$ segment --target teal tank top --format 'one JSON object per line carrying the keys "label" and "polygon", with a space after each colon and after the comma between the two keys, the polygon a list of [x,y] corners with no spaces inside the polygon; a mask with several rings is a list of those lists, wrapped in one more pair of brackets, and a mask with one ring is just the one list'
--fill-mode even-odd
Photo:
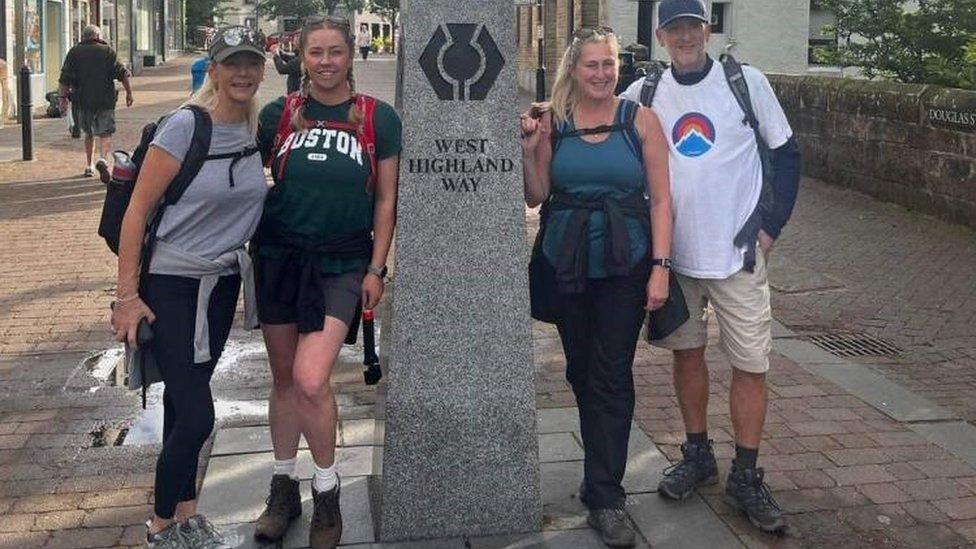
{"label": "teal tank top", "polygon": [[[646,179],[642,159],[637,157],[621,131],[612,131],[607,138],[598,143],[588,143],[578,136],[562,137],[549,169],[553,193],[563,193],[585,200],[608,198],[620,200],[639,192],[646,193]],[[589,241],[588,278],[607,278],[607,273],[604,258],[605,224],[603,211],[595,211],[590,214],[588,230]],[[568,210],[555,210],[550,212],[542,245],[544,255],[551,264],[556,265],[568,221],[573,212]],[[635,218],[625,217],[630,244],[630,263],[633,268],[647,255],[649,247],[648,225]],[[624,100],[620,100],[615,117],[615,123],[622,123]],[[565,131],[573,131],[575,126],[571,118]]]}

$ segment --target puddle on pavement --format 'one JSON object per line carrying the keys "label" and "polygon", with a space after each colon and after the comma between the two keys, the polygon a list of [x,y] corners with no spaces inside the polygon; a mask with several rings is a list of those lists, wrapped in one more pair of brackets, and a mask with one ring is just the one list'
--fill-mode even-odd
{"label": "puddle on pavement", "polygon": [[[138,415],[124,436],[123,446],[133,446],[158,443],[162,438],[163,410],[162,402],[163,384],[159,383],[152,386],[147,393],[147,408]],[[234,366],[245,360],[262,359],[265,355],[265,346],[260,336],[254,337],[235,338],[231,337],[215,369],[214,378],[221,374],[229,374]],[[215,412],[217,424],[230,418],[265,418],[267,414],[267,400],[235,400],[216,398],[215,403]],[[342,346],[338,362],[361,364],[363,359],[362,333],[360,333],[356,344]],[[375,327],[376,341],[380,340],[380,324],[377,320]]]}

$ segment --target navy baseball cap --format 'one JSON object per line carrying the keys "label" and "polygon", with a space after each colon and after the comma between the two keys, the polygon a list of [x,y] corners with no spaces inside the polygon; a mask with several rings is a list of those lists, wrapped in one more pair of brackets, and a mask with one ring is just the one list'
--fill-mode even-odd
{"label": "navy baseball cap", "polygon": [[660,4],[658,13],[659,27],[664,27],[676,20],[682,18],[691,18],[699,20],[706,23],[710,22],[706,14],[705,8],[700,0],[663,0]]}

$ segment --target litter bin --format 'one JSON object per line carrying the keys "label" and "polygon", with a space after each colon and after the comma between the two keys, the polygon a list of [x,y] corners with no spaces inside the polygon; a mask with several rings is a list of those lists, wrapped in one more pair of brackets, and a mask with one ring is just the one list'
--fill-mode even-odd
{"label": "litter bin", "polygon": [[202,87],[209,64],[209,58],[205,56],[198,59],[191,64],[191,68],[192,88],[191,92],[194,93]]}

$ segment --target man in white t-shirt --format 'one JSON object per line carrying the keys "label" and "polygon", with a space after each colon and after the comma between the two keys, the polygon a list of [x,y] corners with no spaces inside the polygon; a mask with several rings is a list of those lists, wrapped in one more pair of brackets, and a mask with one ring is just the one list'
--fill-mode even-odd
{"label": "man in white t-shirt", "polygon": [[[766,375],[771,344],[771,311],[765,259],[793,211],[799,179],[799,153],[791,128],[768,81],[760,71],[744,65],[741,69],[761,136],[772,153],[767,157],[771,175],[764,191],[763,167],[757,138],[733,91],[723,65],[706,55],[705,46],[710,34],[709,19],[700,0],[664,0],[660,5],[657,38],[670,54],[673,65],[661,75],[651,102],[669,141],[674,223],[672,267],[687,302],[691,318],[675,332],[655,344],[674,351],[674,380],[687,435],[682,461],[667,472],[659,487],[660,495],[683,500],[699,486],[718,483],[718,469],[707,432],[708,371],[704,356],[707,339],[705,308],[711,303],[721,332],[720,346],[733,366],[730,401],[736,453],[726,484],[725,501],[746,514],[752,523],[764,531],[782,531],[785,527],[784,515],[763,482],[763,470],[756,465],[767,405]],[[638,80],[621,96],[639,102],[645,82]]]}

